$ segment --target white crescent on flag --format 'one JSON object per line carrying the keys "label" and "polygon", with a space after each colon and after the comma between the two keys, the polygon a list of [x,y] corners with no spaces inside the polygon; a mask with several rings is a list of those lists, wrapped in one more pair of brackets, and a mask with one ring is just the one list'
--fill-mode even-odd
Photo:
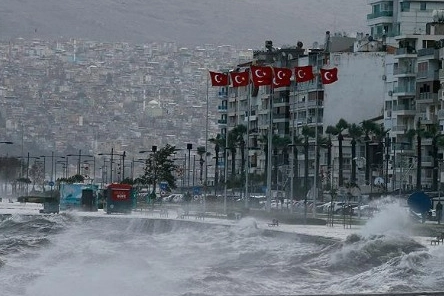
{"label": "white crescent on flag", "polygon": [[237,76],[235,77],[235,81],[237,84],[241,84],[243,81],[242,77],[241,76]]}
{"label": "white crescent on flag", "polygon": [[265,72],[264,74],[260,69],[256,69],[258,70],[255,70],[255,73],[256,77],[261,78],[265,76]]}
{"label": "white crescent on flag", "polygon": [[285,75],[286,74],[282,71],[278,71],[276,76],[278,76],[276,77],[280,80],[284,79]]}
{"label": "white crescent on flag", "polygon": [[221,75],[217,74],[214,76],[214,80],[218,83],[220,83],[222,81],[220,76]]}
{"label": "white crescent on flag", "polygon": [[332,73],[328,72],[325,72],[324,75],[324,79],[327,81],[331,81],[333,77],[332,78]]}
{"label": "white crescent on flag", "polygon": [[303,79],[304,78],[306,74],[305,75],[305,71],[301,70],[298,70],[297,74],[298,78]]}

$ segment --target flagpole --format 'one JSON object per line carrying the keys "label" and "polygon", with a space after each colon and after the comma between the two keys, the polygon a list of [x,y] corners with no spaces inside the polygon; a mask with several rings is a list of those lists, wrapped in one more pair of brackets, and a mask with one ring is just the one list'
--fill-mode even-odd
{"label": "flagpole", "polygon": [[[268,140],[268,149],[267,154],[268,152],[267,167],[267,206],[266,208],[268,212],[271,212],[271,202],[272,196],[271,183],[272,173],[271,175],[272,170],[271,165],[272,167],[272,134],[273,120],[272,109],[273,105],[272,102],[274,93],[273,88],[273,81],[271,81],[270,87],[269,106],[269,119]],[[272,79],[273,79],[273,73],[272,75]]]}
{"label": "flagpole", "polygon": [[[249,82],[248,86],[247,93],[248,114],[247,121],[247,155],[245,179],[245,208],[248,209],[249,205],[249,180],[250,160],[249,154],[250,148],[250,141],[249,137],[250,127],[251,105],[251,86]],[[249,75],[249,80],[250,82],[250,73]]]}
{"label": "flagpole", "polygon": [[290,213],[293,213],[294,195],[294,186],[295,156],[295,123],[295,117],[296,107],[295,109],[296,93],[297,89],[296,78],[294,82],[293,93],[293,102],[292,119],[291,140],[291,173],[290,177],[291,181],[290,188],[291,203],[290,208]]}
{"label": "flagpole", "polygon": [[[227,148],[228,144],[228,122],[226,123],[225,134],[225,138],[224,157],[224,202],[223,207],[224,215],[227,215],[227,185],[228,177],[227,179],[228,171],[228,152]],[[229,82],[228,80],[227,91],[227,100],[228,102],[230,88],[229,86]],[[230,81],[230,75],[228,72],[228,78]],[[227,113],[228,111],[228,105],[230,104],[227,104]]]}
{"label": "flagpole", "polygon": [[[316,206],[318,190],[317,186],[318,172],[318,118],[318,92],[319,80],[320,76],[318,75],[316,79],[316,83],[315,88],[316,92],[315,117],[315,165],[314,169],[313,198],[313,204],[312,209],[314,219],[316,216]],[[319,63],[318,59],[319,57],[319,53],[317,53],[316,56],[316,66],[319,73]]]}
{"label": "flagpole", "polygon": [[205,139],[205,180],[204,189],[203,208],[203,212],[206,213],[206,200],[207,196],[208,180],[208,136],[209,116],[209,82],[208,75],[209,75],[207,72],[206,87],[206,118]]}

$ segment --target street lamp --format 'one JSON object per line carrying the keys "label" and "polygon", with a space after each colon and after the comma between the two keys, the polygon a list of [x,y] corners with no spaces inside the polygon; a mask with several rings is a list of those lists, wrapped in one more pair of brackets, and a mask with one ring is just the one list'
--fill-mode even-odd
{"label": "street lamp", "polygon": [[187,184],[188,190],[189,192],[190,184],[190,175],[191,163],[191,159],[190,155],[191,157],[192,144],[190,143],[187,144],[188,156],[188,168],[187,172],[188,180]]}
{"label": "street lamp", "polygon": [[[110,157],[110,183],[113,183],[112,169],[113,161],[113,156],[118,156],[122,157],[123,161],[123,172],[124,170],[124,159],[126,155],[126,154],[125,150],[122,154],[115,154],[114,152],[114,148],[111,148],[111,153],[99,153],[98,155],[102,156],[107,155],[111,156]],[[125,174],[121,175],[124,176],[124,175]]]}
{"label": "street lamp", "polygon": [[78,154],[68,154],[65,156],[71,156],[78,157],[78,158],[77,175],[81,175],[80,174],[81,158],[84,157],[95,157],[92,155],[86,155],[84,154],[82,155],[82,151],[80,149]]}

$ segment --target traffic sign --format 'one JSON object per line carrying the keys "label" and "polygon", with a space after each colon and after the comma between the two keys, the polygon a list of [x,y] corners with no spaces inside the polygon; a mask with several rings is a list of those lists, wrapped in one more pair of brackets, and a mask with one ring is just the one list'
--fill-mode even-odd
{"label": "traffic sign", "polygon": [[55,185],[54,181],[49,181],[48,184],[49,186],[53,187]]}

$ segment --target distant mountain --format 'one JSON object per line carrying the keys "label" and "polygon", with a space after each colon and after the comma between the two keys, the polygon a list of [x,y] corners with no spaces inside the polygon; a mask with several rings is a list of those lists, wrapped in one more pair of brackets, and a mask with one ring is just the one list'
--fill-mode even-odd
{"label": "distant mountain", "polygon": [[265,40],[273,40],[275,46],[286,44],[294,45],[299,40],[308,45],[315,41],[322,42],[326,31],[354,34],[358,32],[367,32],[366,16],[371,10],[366,0],[191,0],[27,0],[2,0],[0,7],[0,40],[6,40],[17,37],[30,38],[53,39],[63,37],[114,42],[121,41],[136,43],[143,43],[155,41],[174,41],[182,45],[215,44],[230,44],[242,48],[262,48]]}

